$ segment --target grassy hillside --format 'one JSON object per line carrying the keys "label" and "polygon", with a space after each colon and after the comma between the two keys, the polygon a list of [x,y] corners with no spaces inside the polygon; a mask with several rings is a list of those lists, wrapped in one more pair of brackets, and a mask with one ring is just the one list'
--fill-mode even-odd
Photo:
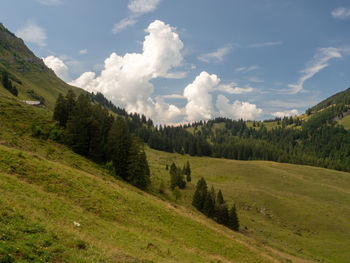
{"label": "grassy hillside", "polygon": [[19,91],[19,99],[32,100],[34,99],[32,91],[37,95],[45,98],[45,104],[48,108],[52,109],[59,93],[67,94],[66,93],[70,87],[79,95],[83,90],[70,86],[56,76],[52,70],[46,67],[42,60],[38,58],[29,50],[21,39],[17,38],[14,34],[9,31],[0,23],[0,73],[6,70],[9,74],[10,79]]}
{"label": "grassy hillside", "polygon": [[[29,106],[19,101],[4,89],[0,87],[0,257],[3,262],[220,262],[294,262],[304,261],[269,247],[251,237],[236,233],[207,219],[192,208],[168,201],[166,197],[161,198],[148,194],[109,176],[102,167],[74,153],[64,146],[48,141],[39,140],[30,136],[31,123],[46,123],[51,121],[51,113],[46,109]],[[157,165],[152,161],[152,167]]]}
{"label": "grassy hillside", "polygon": [[209,187],[213,184],[216,190],[221,189],[229,204],[236,203],[242,227],[246,227],[245,234],[258,240],[263,243],[289,253],[312,260],[324,262],[350,262],[350,251],[347,246],[350,242],[350,174],[321,168],[261,161],[238,161],[221,159],[193,157],[170,154],[149,150],[148,155],[154,177],[153,181],[159,184],[163,177],[169,179],[165,166],[173,161],[181,166],[188,160],[190,161],[194,180],[183,193],[182,204],[190,208],[196,181],[201,177],[205,178]]}

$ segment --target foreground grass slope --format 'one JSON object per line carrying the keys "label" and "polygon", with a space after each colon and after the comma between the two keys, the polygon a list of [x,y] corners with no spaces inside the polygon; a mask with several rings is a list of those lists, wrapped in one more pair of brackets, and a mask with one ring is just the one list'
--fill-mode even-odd
{"label": "foreground grass slope", "polygon": [[[321,168],[262,161],[242,161],[184,156],[148,150],[148,157],[156,189],[163,179],[166,185],[170,177],[164,166],[173,162],[181,166],[188,160],[191,164],[193,179],[186,189],[182,191],[183,197],[182,204],[190,208],[196,182],[200,177],[204,177],[209,187],[213,185],[216,190],[221,189],[229,204],[236,203],[242,228],[248,228],[244,232],[248,236],[255,238],[263,243],[281,250],[307,259],[324,262],[350,262],[350,174]],[[167,193],[171,199],[171,193]]]}
{"label": "foreground grass slope", "polygon": [[74,153],[64,146],[45,140],[34,139],[30,134],[31,124],[50,123],[52,114],[46,109],[32,107],[22,103],[5,90],[0,87],[0,257],[3,262],[219,262],[284,262],[292,260],[299,263],[303,261],[265,246],[251,238],[231,231],[209,220],[194,210],[141,191],[112,177],[100,166]]}

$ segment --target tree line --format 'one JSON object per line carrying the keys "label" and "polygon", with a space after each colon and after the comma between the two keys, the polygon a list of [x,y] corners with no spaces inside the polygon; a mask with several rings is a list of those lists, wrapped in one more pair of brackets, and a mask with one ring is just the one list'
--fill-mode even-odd
{"label": "tree line", "polygon": [[[350,132],[334,123],[334,117],[340,116],[344,112],[349,109],[350,91],[336,99],[338,104],[313,113],[307,121],[292,117],[278,118],[261,122],[253,122],[253,126],[248,126],[244,120],[233,120],[222,117],[207,121],[201,121],[176,127],[164,125],[154,125],[152,120],[147,118],[143,115],[136,113],[129,114],[124,110],[116,107],[101,94],[92,95],[92,99],[103,104],[105,108],[123,116],[130,133],[140,138],[153,149],[169,152],[176,152],[182,154],[188,154],[192,156],[207,156],[243,160],[265,160],[317,166],[346,171],[350,171]],[[269,122],[277,122],[276,126],[271,129],[266,128]]]}
{"label": "tree line", "polygon": [[106,164],[112,174],[142,189],[146,189],[150,182],[150,171],[142,143],[139,138],[130,134],[125,119],[121,117],[116,118],[109,113],[110,112],[99,104],[93,102],[90,95],[86,94],[82,94],[77,98],[73,91],[69,90],[66,96],[59,94],[55,106],[53,117],[58,123],[63,130],[64,134],[60,138],[77,153],[87,157],[99,163]]}

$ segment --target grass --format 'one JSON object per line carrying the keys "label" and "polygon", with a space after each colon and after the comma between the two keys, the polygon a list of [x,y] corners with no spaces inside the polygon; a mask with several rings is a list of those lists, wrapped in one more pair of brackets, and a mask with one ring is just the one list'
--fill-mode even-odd
{"label": "grass", "polygon": [[[0,88],[0,256],[2,260],[21,262],[223,262],[303,262],[311,261],[348,262],[350,257],[345,245],[349,243],[349,174],[318,168],[268,162],[246,162],[220,159],[192,157],[166,153],[147,149],[147,155],[150,164],[152,181],[150,193],[146,193],[111,177],[102,167],[72,152],[66,147],[47,140],[40,140],[30,136],[31,124],[50,123],[52,113],[46,109],[31,107],[20,102],[4,89]],[[237,205],[242,228],[242,233],[236,233],[206,218],[191,207],[191,201],[196,182],[202,175],[210,185],[222,190],[228,203]],[[164,166],[174,161],[182,166],[189,159],[194,179],[182,193],[182,199],[176,202],[167,187],[170,177]],[[165,193],[160,195],[159,188],[163,182]],[[73,222],[78,222],[80,226],[75,226]]]}
{"label": "grass", "polygon": [[[159,197],[141,191],[112,177],[100,166],[72,152],[66,147],[47,140],[42,140],[31,137],[30,132],[31,123],[51,123],[51,113],[46,109],[32,107],[20,102],[5,90],[0,88],[0,258],[0,262],[272,262],[290,260],[291,256],[271,249],[249,237],[229,230],[211,221],[191,208],[169,200],[166,195]],[[81,226],[76,226],[73,222],[78,222]]]}
{"label": "grass", "polygon": [[196,181],[201,177],[205,178],[209,186],[213,185],[216,190],[221,189],[228,203],[237,205],[242,228],[247,228],[246,235],[255,238],[261,242],[270,246],[294,255],[316,261],[333,262],[350,262],[350,252],[346,247],[350,242],[350,174],[321,168],[277,163],[262,161],[239,161],[220,159],[192,157],[163,153],[148,149],[148,156],[156,183],[161,178],[168,180],[169,176],[164,167],[173,161],[181,166],[189,159],[193,174],[193,181],[183,193],[182,205],[190,207]]}
{"label": "grass", "polygon": [[348,115],[346,116],[339,121],[338,120],[338,124],[343,125],[345,129],[350,130],[350,115]]}

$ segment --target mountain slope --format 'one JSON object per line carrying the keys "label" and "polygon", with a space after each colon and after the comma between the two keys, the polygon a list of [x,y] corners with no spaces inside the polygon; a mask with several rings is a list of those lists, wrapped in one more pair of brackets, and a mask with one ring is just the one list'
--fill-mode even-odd
{"label": "mountain slope", "polygon": [[312,260],[323,262],[350,262],[350,252],[348,248],[350,241],[350,174],[322,168],[263,161],[241,161],[200,157],[192,157],[149,150],[147,154],[152,170],[152,181],[159,185],[162,180],[165,185],[169,184],[169,174],[164,167],[174,162],[181,167],[189,160],[191,166],[193,183],[189,184],[183,192],[183,205],[191,207],[192,198],[196,181],[203,177],[206,181],[209,188],[213,185],[217,191],[221,189],[225,198],[230,205],[236,204],[242,230],[247,227],[245,231],[247,236],[256,238],[263,243],[294,255]]}
{"label": "mountain slope", "polygon": [[0,23],[0,73],[5,71],[9,73],[10,80],[14,83],[19,90],[19,98],[23,99],[32,100],[40,96],[45,98],[45,105],[52,110],[59,93],[66,94],[69,88],[71,88],[78,94],[84,91],[75,87],[70,86],[56,76],[54,72],[45,65],[43,61],[35,56],[26,46],[22,40],[18,38]]}
{"label": "mountain slope", "polygon": [[0,254],[3,261],[14,259],[18,262],[36,262],[40,261],[51,262],[278,262],[295,257],[268,248],[241,234],[234,232],[207,219],[192,209],[183,207],[160,199],[137,189],[108,175],[106,171],[98,165],[74,153],[66,147],[49,141],[39,140],[30,136],[30,123],[51,122],[46,109],[32,107],[19,102],[11,95],[6,95],[4,89],[0,89],[0,126],[0,205],[1,209],[0,226]]}

